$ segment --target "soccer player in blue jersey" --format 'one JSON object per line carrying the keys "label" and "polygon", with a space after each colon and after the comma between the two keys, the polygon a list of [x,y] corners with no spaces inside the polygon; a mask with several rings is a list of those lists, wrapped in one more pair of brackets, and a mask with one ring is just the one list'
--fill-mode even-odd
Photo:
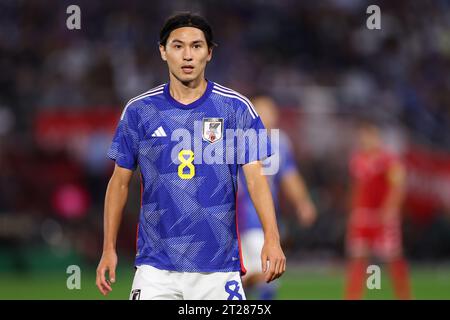
{"label": "soccer player in blue jersey", "polygon": [[169,82],[154,88],[130,100],[123,110],[108,156],[115,161],[115,168],[107,188],[105,199],[103,253],[97,269],[96,285],[104,296],[112,290],[117,262],[116,240],[123,210],[127,200],[129,183],[135,169],[139,166],[142,183],[142,199],[137,238],[136,271],[129,299],[245,299],[241,278],[246,271],[242,263],[236,213],[237,174],[240,166],[246,177],[247,186],[264,230],[264,244],[260,254],[266,282],[270,282],[281,276],[285,270],[286,260],[281,248],[273,201],[267,179],[262,173],[261,161],[271,154],[270,144],[252,133],[264,129],[262,122],[249,100],[240,94],[205,78],[205,67],[212,57],[213,39],[211,28],[202,16],[188,14],[180,14],[168,19],[161,30],[159,47],[161,56],[168,66]]}
{"label": "soccer player in blue jersey", "polygon": [[[267,283],[264,280],[264,275],[259,262],[259,253],[264,243],[264,233],[256,211],[247,189],[243,175],[239,175],[238,187],[238,206],[237,204],[239,230],[241,237],[244,264],[247,272],[243,279],[245,291],[255,291],[256,297],[263,300],[270,300],[274,299],[276,292],[276,282]],[[279,164],[279,168],[275,175],[267,175],[274,202],[278,203],[278,195],[280,191],[286,196],[285,198],[292,204],[299,222],[305,226],[309,226],[316,220],[316,209],[310,197],[303,179],[297,168],[288,136],[284,132],[279,130],[278,148],[274,148],[277,152],[267,159],[262,162],[264,166],[276,157]],[[277,128],[279,115],[276,104],[272,98],[265,96],[257,96],[252,101],[253,105],[260,116],[266,128],[270,130]]]}

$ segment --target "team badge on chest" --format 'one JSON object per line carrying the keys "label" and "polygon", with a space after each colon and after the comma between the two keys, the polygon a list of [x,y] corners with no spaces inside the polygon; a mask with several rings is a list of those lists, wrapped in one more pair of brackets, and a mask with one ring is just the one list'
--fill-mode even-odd
{"label": "team badge on chest", "polygon": [[213,143],[223,138],[223,125],[224,121],[223,118],[203,118],[203,122],[202,133],[203,140]]}

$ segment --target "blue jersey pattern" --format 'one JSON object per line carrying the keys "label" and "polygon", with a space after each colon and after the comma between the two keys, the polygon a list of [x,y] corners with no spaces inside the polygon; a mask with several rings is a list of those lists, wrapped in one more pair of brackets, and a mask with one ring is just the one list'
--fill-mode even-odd
{"label": "blue jersey pattern", "polygon": [[[188,272],[214,272],[245,271],[242,267],[236,225],[236,200],[238,167],[236,137],[226,135],[226,129],[240,129],[244,132],[250,129],[264,129],[263,125],[248,99],[234,91],[213,82],[208,81],[205,93],[196,101],[187,105],[181,104],[170,95],[169,84],[164,84],[130,100],[124,109],[112,142],[108,155],[118,166],[132,170],[140,169],[143,188],[141,209],[140,214],[135,265],[148,264],[160,269]],[[181,163],[173,160],[173,150],[188,150],[189,146],[179,149],[182,138],[173,138],[172,133],[181,131],[190,134],[192,141],[187,141],[190,148],[202,151],[214,146],[219,150],[231,151],[235,162],[209,164],[201,162],[196,152],[194,159],[190,164],[192,176],[182,179],[179,172]],[[194,140],[195,135],[202,134],[204,119],[222,119],[222,135],[218,134],[210,140],[206,139]],[[240,146],[245,154],[244,163],[264,159],[264,154],[252,151],[248,144]],[[229,145],[232,138],[234,145]],[[220,128],[220,124],[216,124],[216,128]],[[227,153],[223,152],[223,160]]]}
{"label": "blue jersey pattern", "polygon": [[[284,132],[280,130],[278,145],[276,145],[277,141],[272,141],[272,150],[275,152],[278,150],[279,162],[279,169],[276,174],[267,176],[273,199],[277,210],[279,187],[280,189],[281,180],[284,176],[296,170],[296,166],[290,142],[288,137]],[[239,231],[244,232],[251,229],[261,229],[262,227],[258,216],[249,194],[242,169],[240,169],[239,172],[238,187],[238,196],[237,207]],[[270,159],[263,160],[263,165],[267,165]],[[274,152],[273,157],[277,156]]]}

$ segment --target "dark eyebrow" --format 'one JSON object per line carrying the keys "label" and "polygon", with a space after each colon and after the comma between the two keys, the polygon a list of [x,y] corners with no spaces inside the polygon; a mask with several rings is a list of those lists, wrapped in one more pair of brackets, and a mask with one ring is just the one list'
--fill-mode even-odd
{"label": "dark eyebrow", "polygon": [[[192,44],[205,43],[205,41],[200,39],[198,40],[194,40],[192,43]],[[175,39],[170,42],[175,43],[179,43],[183,44],[184,42],[178,39]]]}

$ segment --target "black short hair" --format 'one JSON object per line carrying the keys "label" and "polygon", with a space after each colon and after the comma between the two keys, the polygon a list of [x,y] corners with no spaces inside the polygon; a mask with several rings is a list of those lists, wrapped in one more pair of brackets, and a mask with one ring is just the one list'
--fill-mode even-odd
{"label": "black short hair", "polygon": [[213,34],[212,29],[206,19],[199,15],[188,12],[182,12],[184,13],[179,13],[168,18],[161,29],[160,34],[159,45],[165,46],[171,32],[176,29],[183,27],[194,27],[199,29],[203,31],[208,47],[211,48],[218,45],[213,42]]}

